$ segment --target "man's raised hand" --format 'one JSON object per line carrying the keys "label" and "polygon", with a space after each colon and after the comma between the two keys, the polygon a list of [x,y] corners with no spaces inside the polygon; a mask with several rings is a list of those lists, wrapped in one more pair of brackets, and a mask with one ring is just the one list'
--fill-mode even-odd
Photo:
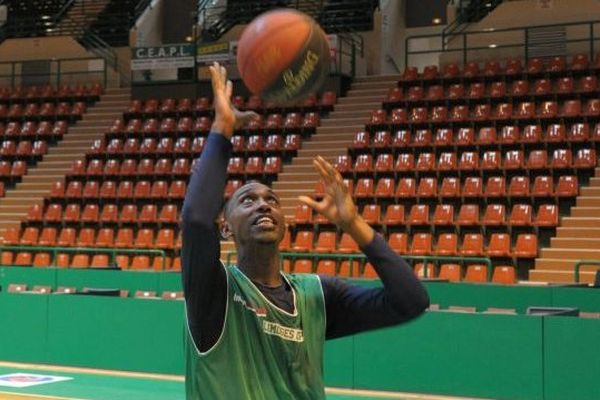
{"label": "man's raised hand", "polygon": [[227,73],[226,68],[215,62],[209,69],[211,75],[211,79],[213,94],[213,104],[215,111],[215,116],[211,131],[222,134],[229,139],[231,138],[235,129],[243,126],[251,119],[258,115],[254,112],[250,111],[242,112],[236,109],[231,103],[231,99],[233,87],[232,82],[227,79]]}

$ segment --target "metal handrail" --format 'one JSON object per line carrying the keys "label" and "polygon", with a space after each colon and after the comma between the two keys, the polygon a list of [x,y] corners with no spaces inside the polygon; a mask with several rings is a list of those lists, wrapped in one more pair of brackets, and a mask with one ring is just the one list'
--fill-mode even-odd
{"label": "metal handrail", "polygon": [[[589,55],[593,59],[595,51],[594,40],[600,40],[600,36],[595,36],[594,24],[600,24],[600,20],[590,20],[588,21],[571,22],[565,23],[536,25],[506,28],[495,29],[471,30],[454,34],[456,38],[462,38],[462,46],[454,49],[448,48],[444,45],[444,34],[433,34],[413,35],[405,38],[405,66],[409,66],[409,56],[418,54],[449,53],[462,52],[462,58],[464,63],[468,62],[467,52],[474,50],[480,50],[484,49],[491,50],[503,48],[524,48],[524,58],[526,62],[529,58],[529,49],[528,36],[530,31],[541,28],[580,26],[589,26],[589,34],[587,38],[581,39],[565,39],[565,43],[589,42]],[[522,32],[525,36],[525,40],[522,42],[498,45],[493,47],[485,46],[468,47],[468,38],[477,35],[503,33],[505,32]],[[419,51],[410,51],[410,41],[418,39],[425,39],[440,38],[442,46],[438,49]]]}
{"label": "metal handrail", "polygon": [[575,283],[580,283],[580,270],[581,266],[585,265],[596,266],[600,267],[600,260],[577,260],[574,266],[574,277]]}
{"label": "metal handrail", "polygon": [[[57,247],[35,246],[8,246],[0,245],[0,253],[5,250],[10,251],[48,252],[52,254],[53,263],[56,259],[57,253],[107,253],[111,256],[110,261],[111,265],[116,265],[116,258],[117,254],[143,254],[159,256],[163,257],[162,262],[162,269],[164,272],[166,265],[166,253],[164,250],[152,249],[130,249],[108,248],[71,247]],[[0,259],[0,267],[5,266]],[[56,266],[54,263],[50,267]]]}
{"label": "metal handrail", "polygon": [[[470,263],[485,263],[487,268],[487,281],[490,282],[492,280],[493,268],[491,259],[486,257],[467,257],[445,256],[424,256],[402,255],[401,257],[406,260],[410,260],[423,261],[424,266],[423,271],[423,277],[428,278],[428,270],[427,266],[429,262],[453,261],[461,264]],[[350,270],[354,267],[352,261],[359,261],[362,267],[366,262],[368,258],[363,254],[350,254],[328,253],[306,253],[280,252],[279,254],[281,263],[285,259],[290,259],[292,263],[297,259],[312,259],[314,263],[322,259],[341,261],[350,261]],[[228,251],[226,254],[226,266],[232,265],[232,258],[236,255],[236,251]]]}
{"label": "metal handrail", "polygon": [[[61,83],[61,77],[66,75],[93,74],[102,73],[103,86],[106,87],[107,81],[107,69],[106,60],[100,57],[87,57],[83,58],[71,58],[48,60],[38,60],[41,62],[45,62],[56,65],[56,72],[40,73],[31,73],[23,74],[21,68],[16,68],[16,66],[25,62],[29,62],[29,60],[21,60],[0,62],[0,67],[4,65],[10,66],[10,74],[0,74],[0,78],[10,78],[11,86],[15,88],[17,82],[17,78],[36,76],[41,76],[56,77],[56,81],[54,83],[58,87]],[[102,70],[95,71],[91,71],[87,68],[75,71],[63,72],[64,63],[73,62],[93,61],[91,60],[102,60],[104,61]]]}

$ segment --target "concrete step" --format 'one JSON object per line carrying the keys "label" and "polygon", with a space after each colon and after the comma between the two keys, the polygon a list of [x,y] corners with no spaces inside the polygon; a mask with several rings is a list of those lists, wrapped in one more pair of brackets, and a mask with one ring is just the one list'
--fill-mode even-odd
{"label": "concrete step", "polygon": [[574,217],[584,217],[589,218],[587,217],[596,218],[600,218],[600,207],[572,207],[571,210],[571,216]]}
{"label": "concrete step", "polygon": [[72,163],[64,163],[68,165],[68,166],[60,168],[55,168],[35,169],[29,173],[33,176],[44,176],[48,178],[49,179],[53,179],[57,175],[62,175],[64,176],[68,170],[69,170]]}
{"label": "concrete step", "polygon": [[578,249],[556,248],[545,248],[540,251],[540,258],[570,259],[581,259],[596,260],[600,260],[600,249]]}
{"label": "concrete step", "polygon": [[584,217],[585,218],[577,217],[564,217],[561,221],[561,225],[565,227],[596,227],[600,226],[600,218],[596,218]]}
{"label": "concrete step", "polygon": [[600,228],[592,228],[584,227],[586,228],[570,227],[557,227],[557,237],[564,238],[582,238],[587,237],[596,238],[600,238]]}
{"label": "concrete step", "polygon": [[[311,162],[303,165],[301,164],[297,164],[286,166],[283,169],[282,173],[301,174],[304,176],[304,179],[313,179],[316,181],[319,177],[319,176]],[[279,179],[283,179],[288,175],[285,175]]]}
{"label": "concrete step", "polygon": [[49,182],[50,184],[60,179],[61,181],[64,177],[64,174],[56,175],[52,175],[38,176],[30,175],[28,174],[23,177],[21,183],[26,184],[24,183],[31,184],[41,184]]}
{"label": "concrete step", "polygon": [[365,96],[347,97],[343,97],[338,99],[338,104],[335,105],[334,110],[338,107],[342,105],[367,104],[375,104],[374,109],[378,108],[382,106],[382,102],[385,100],[385,96],[377,95],[371,96]]}
{"label": "concrete step", "polygon": [[357,97],[355,98],[364,97],[373,97],[378,96],[382,102],[387,94],[388,89],[379,88],[381,89],[350,89],[347,93],[347,97]]}
{"label": "concrete step", "polygon": [[370,115],[371,111],[377,109],[381,106],[381,102],[361,102],[359,103],[343,104],[339,104],[336,106],[335,111],[330,114],[331,118],[337,117],[339,114],[337,113],[350,112],[360,112],[364,114],[368,117]]}
{"label": "concrete step", "polygon": [[5,198],[0,199],[0,208],[9,205],[26,206],[24,205],[30,206],[30,205],[38,203],[40,199],[38,198],[17,197],[13,198],[9,198],[5,197]]}
{"label": "concrete step", "polygon": [[551,247],[554,248],[577,249],[600,249],[600,238],[558,238],[554,237],[556,238],[551,238]]}
{"label": "concrete step", "polygon": [[[574,276],[572,272],[560,271],[532,270],[529,273],[529,280],[532,281],[542,282],[565,283],[574,283]],[[580,277],[580,282],[589,284],[594,282],[595,272],[581,272]]]}
{"label": "concrete step", "polygon": [[16,185],[15,190],[21,191],[22,190],[31,190],[47,192],[50,189],[51,185],[54,181],[52,180],[46,180],[45,182],[37,183],[25,182],[21,182]]}
{"label": "concrete step", "polygon": [[383,81],[363,81],[353,82],[351,86],[351,90],[375,90],[375,89],[388,91],[392,87],[397,86],[397,81],[381,80]]}
{"label": "concrete step", "polygon": [[273,183],[273,189],[278,192],[281,190],[304,190],[308,193],[312,193],[316,180],[305,180],[301,181],[278,181]]}
{"label": "concrete step", "polygon": [[590,187],[600,187],[600,177],[591,177],[590,180]]}
{"label": "concrete step", "polygon": [[576,204],[577,206],[588,207],[600,207],[600,197],[580,197],[582,196],[576,198]]}
{"label": "concrete step", "polygon": [[354,125],[330,126],[320,126],[316,132],[318,136],[314,136],[310,139],[314,141],[316,137],[333,134],[347,134],[351,133],[353,135],[357,132],[364,129],[365,125],[360,125],[352,124]]}
{"label": "concrete step", "polygon": [[363,107],[360,105],[353,105],[345,107],[353,107],[357,109],[335,111],[331,113],[329,118],[322,120],[325,121],[336,121],[342,119],[347,119],[362,118],[366,123],[371,113],[371,108]]}
{"label": "concrete step", "polygon": [[37,190],[28,190],[19,188],[19,190],[12,190],[7,192],[4,199],[23,198],[34,198],[38,199],[43,196],[47,194],[48,190],[47,189]]}
{"label": "concrete step", "polygon": [[351,126],[355,129],[360,128],[364,128],[367,122],[367,119],[363,117],[343,117],[345,118],[326,119],[321,121],[321,126],[324,127],[338,126],[341,125],[347,126]]}
{"label": "concrete step", "polygon": [[535,260],[535,269],[552,270],[560,270],[573,271],[575,262],[578,260],[574,259],[569,259],[551,258],[539,258]]}
{"label": "concrete step", "polygon": [[587,196],[600,197],[600,187],[581,187],[580,194],[580,196]]}
{"label": "concrete step", "polygon": [[401,79],[401,75],[399,74],[396,74],[392,75],[385,75],[363,76],[358,76],[354,78],[354,83],[371,82],[392,82],[396,83]]}

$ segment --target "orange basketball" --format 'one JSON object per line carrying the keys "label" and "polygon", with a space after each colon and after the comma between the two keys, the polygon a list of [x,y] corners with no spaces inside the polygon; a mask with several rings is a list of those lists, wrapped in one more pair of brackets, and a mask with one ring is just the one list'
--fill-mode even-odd
{"label": "orange basketball", "polygon": [[318,91],[329,73],[330,55],[327,37],[319,25],[309,16],[296,10],[286,9],[277,9],[262,14],[253,20],[245,29],[238,43],[237,58],[238,69],[245,84],[252,92],[268,100],[283,104],[296,102],[311,93]]}

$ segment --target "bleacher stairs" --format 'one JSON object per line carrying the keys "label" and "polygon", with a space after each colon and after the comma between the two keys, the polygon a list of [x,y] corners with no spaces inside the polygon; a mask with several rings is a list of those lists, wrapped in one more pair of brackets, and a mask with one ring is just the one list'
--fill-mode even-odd
{"label": "bleacher stairs", "polygon": [[303,143],[302,147],[290,165],[285,165],[273,187],[280,197],[283,210],[286,216],[291,218],[298,203],[297,196],[313,192],[319,177],[311,162],[318,154],[331,161],[338,155],[346,154],[356,132],[363,130],[370,114],[371,110],[380,107],[387,92],[398,80],[399,76],[384,76],[362,77],[356,78],[346,96],[339,98],[332,112],[326,117],[321,119],[321,124],[317,129],[316,134]]}
{"label": "bleacher stairs", "polygon": [[[70,8],[66,15],[64,23],[67,24],[75,24],[83,29],[87,28],[106,7],[110,2],[110,0],[96,0],[92,2],[88,0],[76,0]],[[61,24],[57,27],[60,28]]]}
{"label": "bleacher stairs", "polygon": [[80,158],[90,147],[95,139],[100,138],[114,120],[120,116],[129,103],[130,97],[130,89],[108,88],[96,103],[88,108],[81,121],[69,128],[68,132],[56,146],[50,148],[48,152],[35,168],[31,168],[28,174],[23,177],[22,182],[18,183],[14,189],[8,190],[5,197],[0,199],[0,235],[8,227],[17,226],[25,216],[30,206],[37,203],[41,205],[53,182],[63,179],[74,161]]}
{"label": "bleacher stairs", "polygon": [[[541,249],[540,256],[535,263],[535,269],[531,270],[529,277],[532,281],[567,282],[574,282],[574,265],[577,260],[600,260],[600,168],[596,168],[595,177],[591,178],[589,187],[581,187],[580,195],[577,197],[576,204],[571,210],[570,216],[562,218],[555,237],[551,239],[550,247]],[[583,268],[580,277],[582,282],[593,282],[595,274],[593,270]]]}

